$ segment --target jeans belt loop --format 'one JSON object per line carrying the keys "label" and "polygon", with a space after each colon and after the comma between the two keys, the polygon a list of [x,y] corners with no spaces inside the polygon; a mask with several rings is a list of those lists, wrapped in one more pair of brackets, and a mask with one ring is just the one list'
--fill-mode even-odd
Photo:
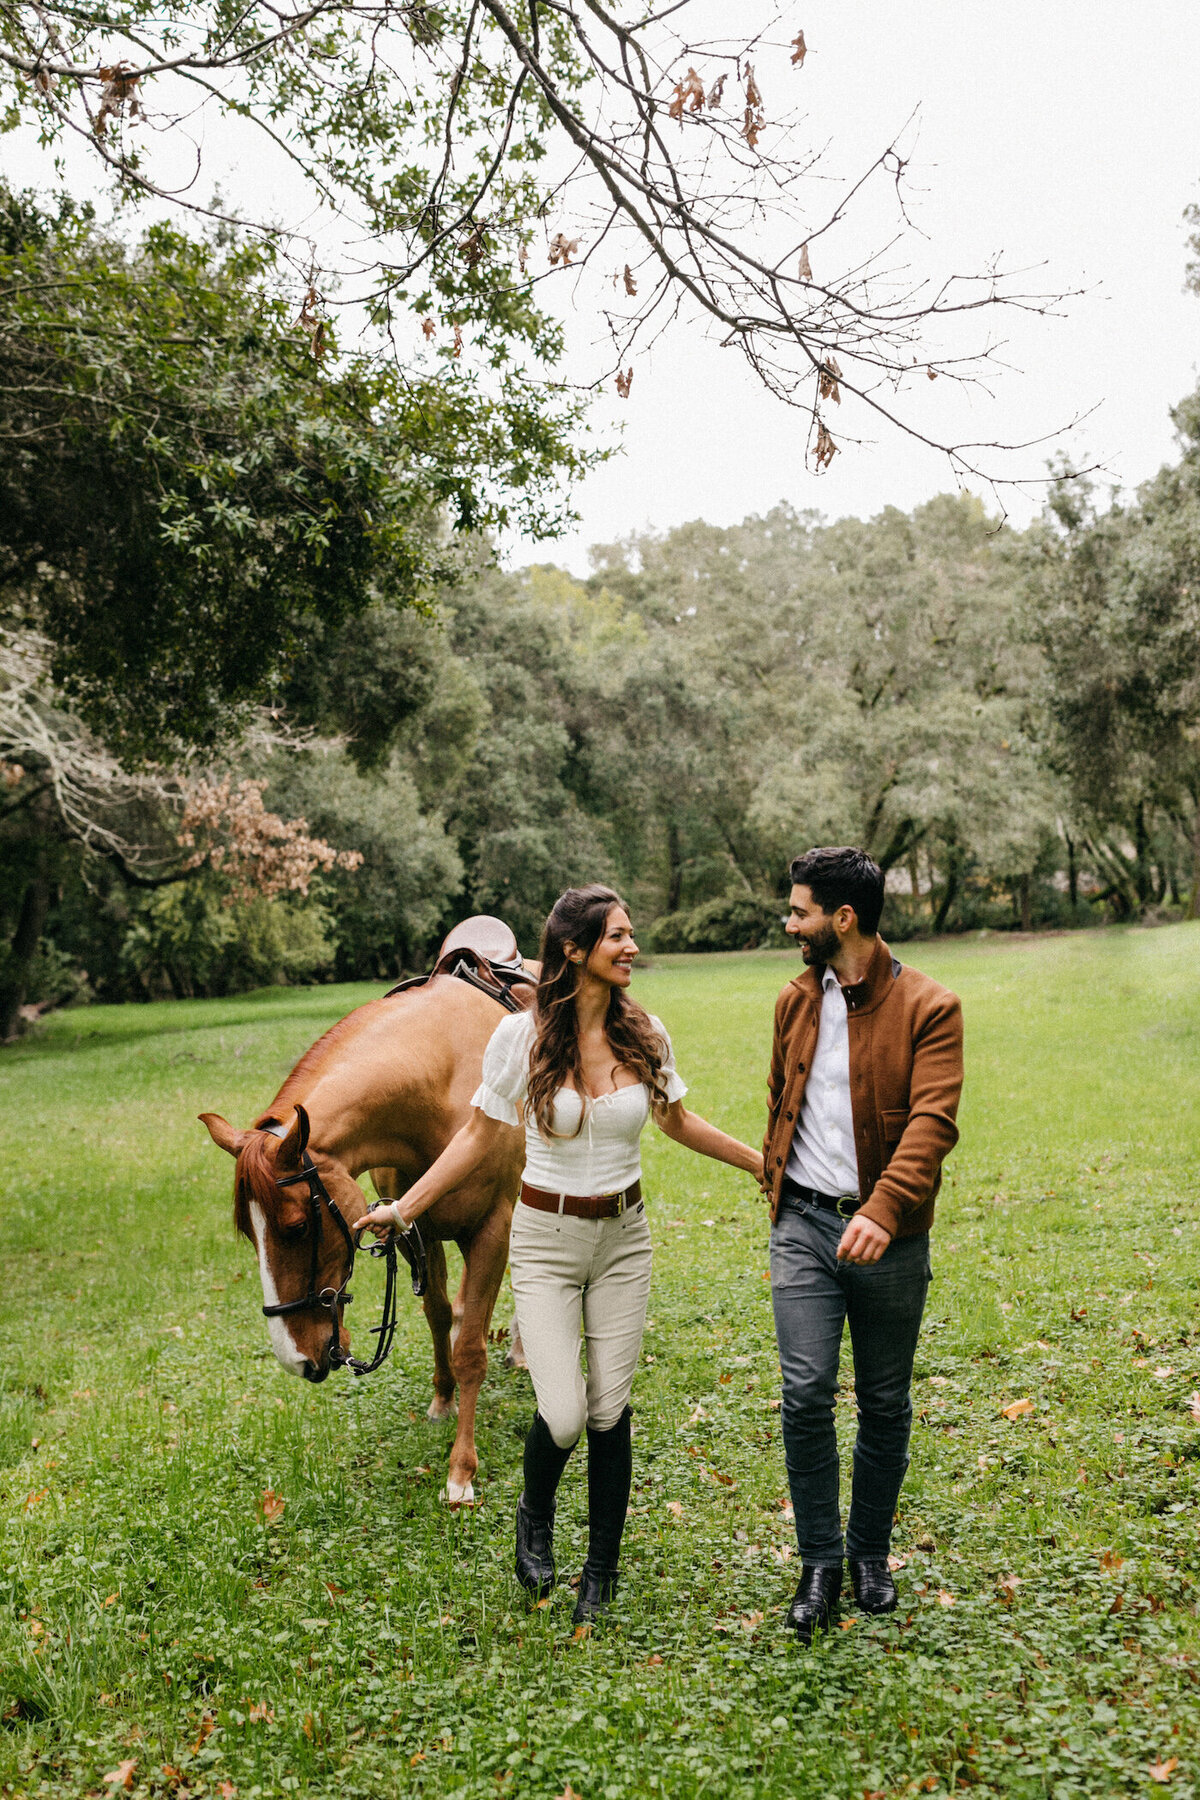
{"label": "jeans belt loop", "polygon": [[558,1213],[560,1217],[564,1215],[565,1201],[566,1196],[564,1192],[560,1192],[558,1196]]}

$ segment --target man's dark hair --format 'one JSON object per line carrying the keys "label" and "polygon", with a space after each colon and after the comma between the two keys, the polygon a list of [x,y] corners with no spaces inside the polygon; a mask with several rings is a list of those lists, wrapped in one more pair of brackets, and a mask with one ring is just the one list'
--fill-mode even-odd
{"label": "man's dark hair", "polygon": [[862,850],[850,847],[821,847],[812,849],[794,859],[790,868],[791,884],[807,886],[823,912],[829,915],[845,904],[852,907],[856,914],[859,931],[865,936],[873,936],[877,931],[884,901],[884,877],[878,865]]}

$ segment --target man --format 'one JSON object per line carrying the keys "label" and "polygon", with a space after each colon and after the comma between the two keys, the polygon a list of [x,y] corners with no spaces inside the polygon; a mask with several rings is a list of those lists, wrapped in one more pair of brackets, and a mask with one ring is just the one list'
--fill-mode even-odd
{"label": "man", "polygon": [[[962,1030],[959,1000],[938,983],[895,960],[877,932],[885,891],[881,871],[865,852],[850,848],[818,848],[794,859],[787,934],[799,944],[807,968],[782,991],[776,1006],[763,1180],[771,1206],[771,1287],[783,1382],[782,1431],[803,1572],[787,1620],[804,1644],[835,1619],[847,1559],[856,1600],[866,1613],[890,1612],[898,1599],[888,1564],[891,1526],[908,1459],[913,1361],[930,1275],[928,1239],[943,1160],[958,1139],[955,1119],[962,1081]],[[858,1421],[848,1528],[842,1536],[834,1407],[843,1327],[848,1318],[853,1350]]]}

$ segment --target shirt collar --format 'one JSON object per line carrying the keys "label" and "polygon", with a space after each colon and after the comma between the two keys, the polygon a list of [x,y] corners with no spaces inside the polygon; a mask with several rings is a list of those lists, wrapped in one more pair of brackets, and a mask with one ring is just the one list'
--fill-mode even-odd
{"label": "shirt collar", "polygon": [[827,991],[841,986],[835,970],[830,965],[826,965],[822,977],[822,988]]}

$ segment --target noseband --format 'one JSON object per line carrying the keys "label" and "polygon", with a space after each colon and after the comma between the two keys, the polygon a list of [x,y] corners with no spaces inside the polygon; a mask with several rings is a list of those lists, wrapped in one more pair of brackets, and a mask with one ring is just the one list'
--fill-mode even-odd
{"label": "noseband", "polygon": [[[385,1259],[386,1275],[381,1324],[370,1329],[378,1339],[373,1358],[367,1362],[346,1354],[341,1350],[339,1333],[342,1308],[354,1299],[348,1288],[353,1275],[357,1248],[354,1236],[306,1148],[302,1151],[299,1170],[276,1178],[276,1185],[281,1188],[304,1183],[308,1191],[312,1247],[307,1295],[291,1302],[262,1306],[267,1318],[283,1317],[305,1311],[320,1310],[329,1312],[331,1331],[328,1360],[331,1367],[346,1366],[356,1375],[371,1373],[384,1363],[391,1350],[397,1324],[397,1233],[392,1231],[385,1243],[374,1245],[368,1254]],[[322,1220],[327,1215],[338,1225],[349,1259],[345,1280],[337,1287],[317,1288],[323,1229]],[[415,1223],[399,1233],[412,1273],[413,1294],[421,1298],[427,1286],[427,1262],[423,1242]],[[269,1125],[262,1128],[281,1139],[287,1135],[287,1126]],[[379,1201],[369,1203],[368,1211],[374,1210]]]}

